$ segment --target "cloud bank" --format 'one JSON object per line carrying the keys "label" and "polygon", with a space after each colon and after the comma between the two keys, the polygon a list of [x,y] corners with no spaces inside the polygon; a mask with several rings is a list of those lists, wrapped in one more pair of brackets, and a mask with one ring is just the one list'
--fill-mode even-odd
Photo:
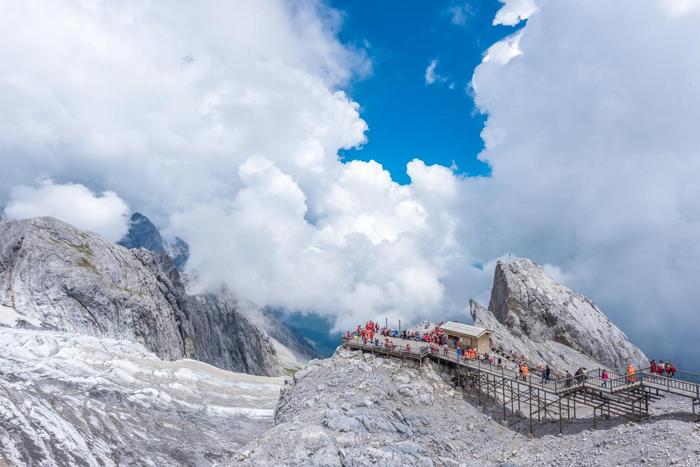
{"label": "cloud bank", "polygon": [[[546,263],[572,286],[588,294],[637,341],[647,342],[653,357],[675,357],[673,343],[685,343],[685,360],[700,359],[691,330],[700,326],[700,316],[694,312],[694,283],[700,272],[700,186],[695,179],[699,168],[700,66],[697,60],[699,10],[694,1],[506,1],[493,22],[507,26],[528,19],[523,30],[488,48],[472,79],[473,94],[479,109],[487,115],[481,159],[492,166],[491,178],[461,178],[448,168],[413,160],[407,166],[411,184],[399,186],[378,162],[340,161],[338,150],[364,144],[367,125],[343,88],[372,69],[366,53],[339,42],[340,14],[318,2],[249,1],[245,2],[171,2],[166,10],[147,2],[18,2],[7,6],[0,21],[1,103],[14,111],[0,114],[0,200],[20,216],[48,203],[47,190],[82,192],[81,205],[119,204],[109,191],[192,244],[190,267],[198,279],[194,286],[203,289],[225,286],[260,303],[335,315],[341,328],[369,318],[411,321],[424,318],[465,317],[468,297],[488,298],[493,262],[508,251]],[[55,181],[32,189],[38,176],[48,176]]]}
{"label": "cloud bank", "polygon": [[695,310],[695,279],[700,271],[700,187],[695,176],[700,169],[700,138],[694,124],[700,117],[700,63],[696,59],[700,42],[700,9],[674,7],[674,2],[645,0],[613,2],[542,2],[538,11],[531,15],[518,41],[518,54],[506,60],[485,60],[476,70],[473,80],[477,105],[489,117],[482,134],[486,147],[480,158],[491,165],[493,177],[480,183],[467,183],[469,193],[490,203],[477,215],[482,229],[490,234],[475,247],[486,258],[508,249],[561,267],[571,285],[587,293],[637,341],[647,343],[652,357],[676,356],[688,362],[700,360],[700,348],[694,345],[690,330],[700,326],[700,315]]}
{"label": "cloud bank", "polygon": [[111,191],[105,191],[100,196],[96,195],[83,185],[77,184],[68,184],[58,185],[48,178],[39,181],[37,187],[19,185],[10,190],[8,202],[4,210],[4,216],[10,219],[19,219],[43,216],[50,216],[58,218],[82,229],[93,231],[113,241],[119,240],[127,233],[129,209],[125,202],[115,193]]}

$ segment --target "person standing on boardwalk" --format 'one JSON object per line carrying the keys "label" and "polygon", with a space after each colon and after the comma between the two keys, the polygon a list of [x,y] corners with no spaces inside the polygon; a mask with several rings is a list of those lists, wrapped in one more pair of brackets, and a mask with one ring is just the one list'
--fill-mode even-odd
{"label": "person standing on boardwalk", "polygon": [[627,383],[630,384],[635,382],[635,370],[634,366],[630,363],[628,363],[627,368]]}
{"label": "person standing on boardwalk", "polygon": [[607,388],[607,384],[609,380],[609,375],[606,369],[603,369],[601,376],[602,382],[602,387]]}

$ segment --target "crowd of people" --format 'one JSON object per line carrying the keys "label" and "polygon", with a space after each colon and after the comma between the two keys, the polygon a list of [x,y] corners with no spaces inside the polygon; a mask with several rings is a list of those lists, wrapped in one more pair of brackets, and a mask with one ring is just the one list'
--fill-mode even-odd
{"label": "crowd of people", "polygon": [[[358,325],[354,333],[347,331],[343,338],[347,340],[353,339],[363,344],[394,351],[398,349],[409,353],[413,351],[411,341],[427,343],[432,354],[437,355],[441,353],[446,357],[450,355],[450,346],[447,341],[447,337],[440,328],[440,324],[431,328],[426,327],[425,332],[417,330],[399,330],[381,326],[378,322],[368,321],[364,326]],[[541,384],[548,384],[552,378],[564,381],[565,387],[583,383],[588,379],[588,373],[585,367],[579,367],[572,375],[567,369],[564,375],[555,376],[550,365],[540,364],[536,372]],[[477,349],[460,346],[456,339],[452,344],[457,361],[466,360],[480,361],[500,367],[505,366],[501,356],[478,353]],[[649,374],[674,378],[676,371],[675,366],[669,361],[661,361],[651,360],[649,367]],[[517,363],[518,377],[526,381],[531,377],[526,357],[512,352],[504,354],[506,359]],[[629,385],[637,380],[637,369],[629,362],[626,369],[625,382]],[[605,388],[609,387],[611,377],[609,371],[603,368],[599,377],[601,386]],[[389,338],[394,338],[408,341],[405,346],[403,344],[397,345],[395,341]],[[417,345],[416,349],[420,349],[423,345]],[[384,337],[383,342],[379,337]]]}
{"label": "crowd of people", "polygon": [[650,374],[655,374],[659,376],[664,376],[674,378],[676,371],[675,367],[669,359],[665,362],[661,359],[657,364],[656,360],[651,360],[649,370]]}
{"label": "crowd of people", "polygon": [[[386,326],[382,327],[379,322],[369,321],[363,326],[359,325],[354,333],[347,331],[344,336],[345,340],[354,339],[364,345],[369,344],[379,348],[383,348],[394,351],[398,348],[405,352],[412,352],[410,341],[414,341],[426,343],[430,345],[432,350],[443,346],[447,348],[445,337],[439,325],[426,332],[422,332],[415,330],[399,330],[390,328]],[[405,346],[401,345],[399,346],[389,337],[408,341]],[[379,338],[384,337],[383,341]]]}

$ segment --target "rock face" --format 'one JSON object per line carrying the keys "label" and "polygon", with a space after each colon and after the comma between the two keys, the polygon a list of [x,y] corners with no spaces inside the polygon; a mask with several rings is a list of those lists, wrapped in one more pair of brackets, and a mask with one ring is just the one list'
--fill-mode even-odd
{"label": "rock face", "polygon": [[545,363],[572,370],[571,365],[592,367],[596,363],[612,368],[623,369],[628,361],[638,366],[647,364],[646,357],[600,310],[590,299],[558,283],[544,272],[543,268],[528,259],[519,258],[504,262],[499,262],[496,266],[491,298],[488,310],[476,302],[471,300],[471,313],[475,323],[493,330],[495,344],[505,349],[526,353],[530,360],[542,359]]}
{"label": "rock face", "polygon": [[[201,349],[202,355],[218,355],[211,362],[227,361],[231,359],[246,361],[246,345],[255,346],[258,342],[242,342],[257,334],[251,329],[250,321],[267,335],[276,353],[280,366],[287,371],[294,371],[300,369],[305,361],[319,356],[303,340],[277,319],[252,303],[238,303],[231,293],[222,289],[219,293],[207,295],[188,300],[188,306],[200,310],[199,316],[207,316],[208,320],[201,323],[200,329],[207,335],[211,335],[210,322],[231,328],[225,331],[224,338],[229,335],[242,337],[238,341],[230,343],[229,348],[237,350],[231,356],[225,347],[218,352],[214,349]],[[143,248],[155,254],[163,262],[167,262],[162,256],[167,256],[171,259],[180,275],[189,256],[189,245],[177,236],[173,242],[167,241],[153,223],[140,212],[132,215],[128,234],[117,243],[131,249]],[[232,314],[231,310],[242,312],[247,319],[241,319],[236,313]],[[264,374],[264,370],[256,369],[253,373]],[[255,362],[251,362],[251,367],[256,368]],[[219,310],[227,310],[223,314]],[[218,349],[222,345],[215,345]]]}
{"label": "rock face", "polygon": [[623,419],[598,420],[598,430],[592,430],[592,413],[580,408],[577,420],[565,422],[563,437],[559,436],[558,423],[548,422],[536,425],[534,438],[528,437],[528,419],[509,412],[507,424],[500,423],[502,415],[501,406],[487,403],[480,409],[474,390],[455,388],[453,376],[445,372],[445,367],[428,362],[419,367],[414,364],[340,349],[331,359],[314,361],[296,375],[295,383],[285,386],[275,413],[275,426],[255,441],[241,448],[230,464],[302,466],[311,465],[336,466],[357,466],[380,465],[388,466],[531,465],[656,465],[697,465],[700,460],[699,433],[690,415],[661,415],[674,409],[679,402],[665,400],[655,404],[670,403],[664,407],[653,406],[660,416],[653,416],[639,423],[628,423]]}
{"label": "rock face", "polygon": [[283,371],[276,357],[276,353],[267,336],[238,311],[235,299],[229,296],[187,296],[174,264],[167,255],[157,255],[143,249],[128,249],[110,242],[95,234],[79,230],[54,218],[37,218],[19,221],[0,222],[0,305],[12,310],[15,325],[136,341],[162,358],[170,360],[185,358],[198,359],[230,370],[263,375],[278,375]]}
{"label": "rock face", "polygon": [[59,332],[0,328],[0,465],[33,466],[120,466],[230,465],[237,449],[272,427],[274,410],[283,379],[232,373],[193,360],[162,361],[138,343]]}
{"label": "rock face", "polygon": [[158,229],[147,217],[142,214],[137,212],[132,215],[128,231],[124,238],[117,243],[131,249],[144,248],[158,255],[169,255],[179,272],[182,270],[189,257],[189,245],[183,240],[178,237],[172,242],[165,240]]}

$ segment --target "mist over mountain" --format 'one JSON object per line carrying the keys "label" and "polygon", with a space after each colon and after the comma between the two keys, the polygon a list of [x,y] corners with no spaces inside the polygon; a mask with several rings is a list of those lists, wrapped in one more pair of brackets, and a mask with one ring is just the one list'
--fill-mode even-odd
{"label": "mist over mountain", "polygon": [[144,248],[154,253],[161,255],[168,255],[175,265],[181,273],[189,257],[189,246],[185,241],[176,236],[172,242],[164,239],[159,230],[147,217],[137,212],[132,214],[129,224],[129,228],[125,236],[120,240],[117,243],[128,248]]}

